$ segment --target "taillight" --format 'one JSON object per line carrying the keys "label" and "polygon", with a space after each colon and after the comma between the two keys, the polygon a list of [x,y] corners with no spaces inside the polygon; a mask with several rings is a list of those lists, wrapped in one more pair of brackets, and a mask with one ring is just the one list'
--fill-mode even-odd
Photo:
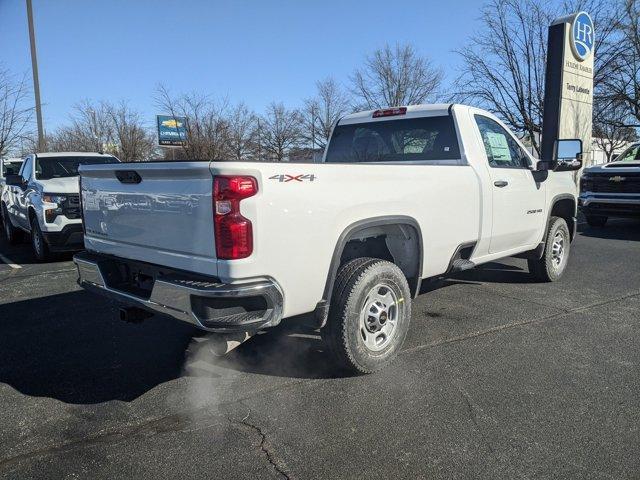
{"label": "taillight", "polygon": [[402,115],[406,114],[408,108],[404,107],[397,107],[395,108],[383,109],[375,110],[372,115],[372,118],[377,118],[382,117]]}
{"label": "taillight", "polygon": [[215,176],[213,190],[215,239],[216,245],[216,258],[229,260],[245,258],[251,255],[253,251],[253,235],[251,221],[241,215],[240,210],[240,201],[254,195],[258,192],[257,180],[250,176]]}

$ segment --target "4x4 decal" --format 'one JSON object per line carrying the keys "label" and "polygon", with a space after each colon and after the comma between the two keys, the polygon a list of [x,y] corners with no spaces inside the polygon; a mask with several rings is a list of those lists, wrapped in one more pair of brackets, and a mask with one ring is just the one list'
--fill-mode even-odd
{"label": "4x4 decal", "polygon": [[314,174],[301,174],[297,175],[281,174],[277,174],[268,178],[273,180],[277,180],[284,183],[293,181],[300,182],[309,181],[313,182],[316,178]]}

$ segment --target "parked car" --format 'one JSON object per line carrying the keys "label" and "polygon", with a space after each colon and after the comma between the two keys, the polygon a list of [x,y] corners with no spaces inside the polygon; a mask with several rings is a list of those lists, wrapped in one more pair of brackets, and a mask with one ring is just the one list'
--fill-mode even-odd
{"label": "parked car", "polygon": [[624,151],[612,162],[603,165],[586,168],[581,176],[580,187],[579,208],[584,214],[589,225],[596,227],[603,227],[610,217],[640,218],[640,142],[632,145]]}
{"label": "parked car", "polygon": [[541,281],[557,281],[566,269],[576,224],[577,190],[570,171],[581,168],[581,143],[578,139],[557,142],[557,161],[537,162],[507,127],[487,111],[461,105],[422,105],[361,112],[343,117],[334,129],[322,163],[210,162],[206,161],[105,165],[84,165],[80,168],[86,251],[74,256],[82,287],[118,299],[127,306],[120,311],[123,319],[139,320],[151,312],[161,312],[215,333],[250,332],[275,326],[284,318],[294,317],[319,329],[330,351],[341,366],[354,372],[371,373],[385,366],[399,352],[409,328],[412,298],[420,292],[420,282],[509,256],[527,257],[532,274]]}
{"label": "parked car", "polygon": [[23,162],[23,159],[19,158],[10,158],[4,159],[0,158],[0,198],[4,188],[6,184],[6,175],[16,174],[18,173]]}
{"label": "parked car", "polygon": [[2,212],[5,235],[10,243],[20,242],[23,233],[29,234],[35,256],[40,261],[46,260],[53,251],[73,251],[83,248],[83,239],[81,213],[79,201],[78,168],[80,164],[98,164],[119,163],[115,156],[95,153],[60,152],[58,153],[38,153],[27,156],[18,173],[7,175],[5,188],[2,193],[0,208]]}

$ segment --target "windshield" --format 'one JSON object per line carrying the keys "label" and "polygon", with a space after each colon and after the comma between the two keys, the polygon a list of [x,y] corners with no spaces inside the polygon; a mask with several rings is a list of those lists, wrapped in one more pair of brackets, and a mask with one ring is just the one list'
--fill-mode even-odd
{"label": "windshield", "polygon": [[93,156],[87,157],[71,156],[69,157],[48,157],[36,159],[36,179],[45,180],[55,178],[71,177],[78,176],[78,167],[82,164],[102,164],[119,163],[115,157],[110,156],[98,157]]}
{"label": "windshield", "polygon": [[23,162],[21,161],[13,161],[11,162],[7,162],[3,163],[2,167],[2,171],[0,172],[0,176],[2,177],[6,177],[6,175],[14,174],[18,174],[20,169]]}
{"label": "windshield", "polygon": [[640,144],[636,144],[638,145],[634,145],[625,151],[616,158],[615,159],[616,162],[625,162],[640,161]]}
{"label": "windshield", "polygon": [[347,125],[339,125],[335,128],[328,147],[326,162],[333,163],[383,162],[402,162],[427,161],[458,164],[460,153],[453,118],[448,115],[397,120],[377,121]]}

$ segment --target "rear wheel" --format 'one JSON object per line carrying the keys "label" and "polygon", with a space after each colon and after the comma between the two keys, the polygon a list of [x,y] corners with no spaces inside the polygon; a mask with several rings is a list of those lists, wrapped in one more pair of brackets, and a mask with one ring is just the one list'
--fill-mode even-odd
{"label": "rear wheel", "polygon": [[35,257],[38,261],[42,262],[46,261],[50,258],[50,254],[48,246],[45,241],[40,229],[38,221],[36,217],[33,217],[31,221],[31,242]]}
{"label": "rear wheel", "polygon": [[603,227],[606,223],[608,219],[609,218],[605,216],[587,215],[586,220],[589,226],[594,227]]}
{"label": "rear wheel", "polygon": [[552,282],[561,278],[564,273],[569,258],[570,248],[570,234],[565,219],[558,217],[551,217],[547,233],[544,252],[541,259],[532,259],[528,260],[529,270],[538,281],[547,282]]}
{"label": "rear wheel", "polygon": [[10,244],[14,245],[20,243],[22,240],[22,231],[12,225],[5,205],[2,205],[3,229],[8,242]]}
{"label": "rear wheel", "polygon": [[323,337],[339,367],[353,373],[370,373],[380,370],[390,363],[400,351],[408,330],[411,316],[411,297],[406,278],[400,269],[393,263],[375,258],[357,258],[342,266],[336,279],[327,325],[321,331]]}

